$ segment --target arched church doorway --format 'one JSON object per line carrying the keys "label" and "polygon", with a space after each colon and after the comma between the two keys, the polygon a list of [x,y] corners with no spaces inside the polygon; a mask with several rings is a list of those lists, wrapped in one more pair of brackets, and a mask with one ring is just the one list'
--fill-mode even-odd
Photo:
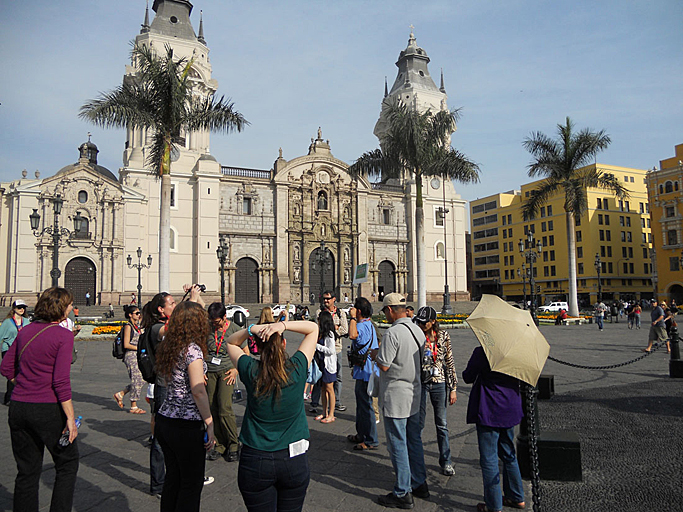
{"label": "arched church doorway", "polygon": [[378,282],[378,295],[381,301],[385,295],[396,291],[395,284],[395,267],[392,262],[388,260],[383,260],[378,267],[379,271]]}
{"label": "arched church doorway", "polygon": [[250,258],[245,257],[238,260],[236,265],[235,294],[235,302],[239,304],[248,304],[259,303],[259,290],[258,267],[257,262]]}
{"label": "arched church doorway", "polygon": [[326,248],[324,254],[324,258],[321,250],[318,246],[311,254],[309,258],[309,287],[310,293],[315,295],[320,301],[322,294],[325,290],[335,290],[336,284],[335,277],[335,260],[334,256],[330,250]]}
{"label": "arched church doorway", "polygon": [[86,304],[86,294],[90,293],[90,305],[96,304],[97,295],[96,284],[96,269],[95,265],[90,259],[83,257],[77,257],[69,261],[66,266],[65,273],[64,287],[72,292],[74,296],[74,305],[80,305],[82,306]]}
{"label": "arched church doorway", "polygon": [[683,286],[676,284],[669,287],[669,304],[673,298],[676,303],[679,307],[683,302]]}

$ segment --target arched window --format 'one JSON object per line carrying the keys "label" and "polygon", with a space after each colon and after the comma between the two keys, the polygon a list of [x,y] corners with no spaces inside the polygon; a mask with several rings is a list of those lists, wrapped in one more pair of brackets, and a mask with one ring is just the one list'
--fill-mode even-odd
{"label": "arched window", "polygon": [[660,183],[659,188],[659,193],[662,194],[663,194],[663,187]]}
{"label": "arched window", "polygon": [[671,181],[667,181],[665,184],[665,192],[668,193],[673,192],[673,184]]}
{"label": "arched window", "polygon": [[177,232],[174,227],[170,227],[170,250],[174,252],[177,252]]}
{"label": "arched window", "polygon": [[435,257],[437,260],[441,260],[445,259],[445,247],[443,242],[442,241],[438,241],[435,245]]}
{"label": "arched window", "polygon": [[328,200],[327,193],[321,190],[318,194],[317,202],[318,210],[328,210]]}
{"label": "arched window", "polygon": [[87,202],[88,198],[88,195],[86,191],[85,190],[81,190],[78,194],[78,202],[82,204]]}
{"label": "arched window", "polygon": [[677,191],[679,190],[679,184],[677,180],[675,183],[674,181],[674,190]]}
{"label": "arched window", "polygon": [[79,232],[75,233],[74,234],[75,238],[82,239],[89,239],[91,235],[90,233],[89,226],[89,219],[85,218],[86,217],[81,217],[81,227]]}

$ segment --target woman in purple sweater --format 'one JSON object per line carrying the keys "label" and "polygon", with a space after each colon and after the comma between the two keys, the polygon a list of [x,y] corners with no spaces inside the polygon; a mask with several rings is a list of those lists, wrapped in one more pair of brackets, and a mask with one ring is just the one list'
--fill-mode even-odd
{"label": "woman in purple sweater", "polygon": [[[39,507],[39,486],[44,451],[46,447],[52,456],[56,472],[50,512],[71,511],[79,459],[78,449],[74,441],[77,435],[73,405],[71,398],[70,371],[74,341],[73,333],[58,324],[66,318],[73,306],[73,295],[64,288],[52,287],[43,292],[35,307],[34,322],[24,327],[6,354],[0,367],[0,373],[7,378],[15,381],[8,417],[12,447],[18,470],[14,491],[14,512],[37,511]],[[62,447],[59,443],[60,436],[69,429],[69,445]]]}
{"label": "woman in purple sweater", "polygon": [[[467,413],[467,424],[476,424],[484,490],[484,502],[477,505],[478,512],[500,512],[504,506],[520,509],[525,508],[523,486],[514,448],[514,427],[519,424],[523,416],[520,392],[520,381],[514,377],[491,371],[490,366],[482,347],[476,347],[463,373],[464,383],[474,383],[469,398]],[[503,493],[501,495],[498,456],[503,462],[504,467],[503,482]]]}

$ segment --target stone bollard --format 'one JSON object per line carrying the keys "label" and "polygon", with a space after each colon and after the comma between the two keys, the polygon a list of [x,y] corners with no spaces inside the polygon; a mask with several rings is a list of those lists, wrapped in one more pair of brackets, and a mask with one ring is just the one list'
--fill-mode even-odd
{"label": "stone bollard", "polygon": [[680,357],[679,337],[677,327],[672,327],[670,334],[670,348],[671,352],[670,355],[670,378],[683,378],[683,361]]}

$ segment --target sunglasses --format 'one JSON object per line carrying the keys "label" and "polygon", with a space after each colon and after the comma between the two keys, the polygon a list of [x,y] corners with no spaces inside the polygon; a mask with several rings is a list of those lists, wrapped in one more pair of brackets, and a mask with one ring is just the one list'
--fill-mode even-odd
{"label": "sunglasses", "polygon": [[15,306],[15,309],[26,309],[26,306]]}
{"label": "sunglasses", "polygon": [[332,297],[323,297],[323,300],[326,301],[332,300]]}
{"label": "sunglasses", "polygon": [[139,312],[134,312],[130,314],[134,315],[138,315],[138,316],[142,314],[138,311]]}

